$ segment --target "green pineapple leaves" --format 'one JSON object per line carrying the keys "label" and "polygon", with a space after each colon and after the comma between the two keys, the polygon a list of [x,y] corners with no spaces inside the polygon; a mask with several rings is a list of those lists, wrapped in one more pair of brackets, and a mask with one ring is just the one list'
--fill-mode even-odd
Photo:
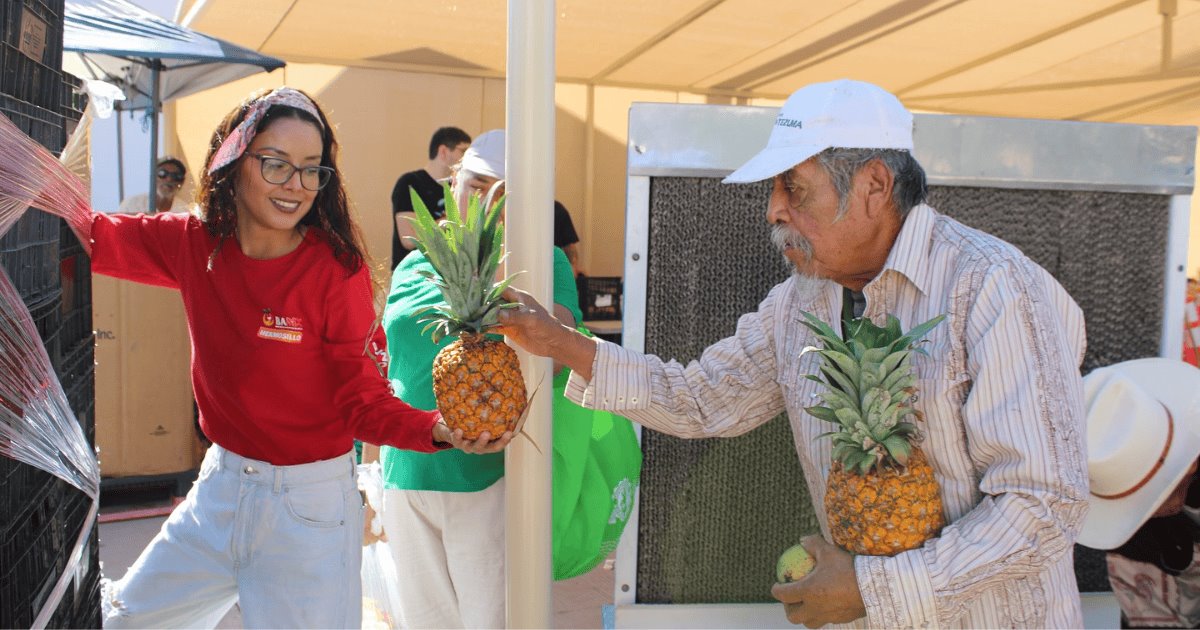
{"label": "green pineapple leaves", "polygon": [[435,343],[447,336],[466,332],[481,333],[498,324],[500,310],[514,306],[504,302],[501,295],[513,281],[515,274],[498,282],[494,280],[503,258],[504,225],[500,221],[505,201],[503,196],[486,211],[478,197],[472,196],[464,213],[457,205],[448,187],[444,186],[446,217],[440,222],[436,221],[414,189],[410,191],[415,217],[411,219],[416,236],[417,246],[437,273],[421,272],[424,277],[437,286],[446,304],[423,308],[418,314],[426,324],[421,333],[430,332]]}
{"label": "green pineapple leaves", "polygon": [[823,404],[806,408],[807,412],[818,419],[833,423],[837,428],[820,436],[833,438],[832,456],[848,471],[862,474],[888,466],[906,466],[915,442],[921,439],[918,427],[906,419],[920,414],[912,405],[916,382],[911,361],[912,353],[925,353],[918,343],[945,318],[942,314],[905,332],[896,316],[889,315],[884,326],[880,327],[865,317],[845,322],[846,337],[842,337],[830,326],[810,313],[802,311],[800,323],[815,333],[823,347],[806,347],[802,353],[815,352],[821,356],[820,376],[810,374],[805,377],[826,385],[826,390],[818,394]]}

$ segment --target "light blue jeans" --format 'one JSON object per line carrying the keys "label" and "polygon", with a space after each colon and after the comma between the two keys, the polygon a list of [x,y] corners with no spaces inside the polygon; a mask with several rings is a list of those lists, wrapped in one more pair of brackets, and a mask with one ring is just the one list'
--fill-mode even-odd
{"label": "light blue jeans", "polygon": [[360,574],[363,508],[356,485],[354,451],[333,459],[292,466],[277,466],[239,456],[215,445],[207,452],[196,483],[143,553],[120,581],[104,585],[104,628],[213,628],[235,603],[240,603],[243,624],[248,628],[360,628],[362,607]]}

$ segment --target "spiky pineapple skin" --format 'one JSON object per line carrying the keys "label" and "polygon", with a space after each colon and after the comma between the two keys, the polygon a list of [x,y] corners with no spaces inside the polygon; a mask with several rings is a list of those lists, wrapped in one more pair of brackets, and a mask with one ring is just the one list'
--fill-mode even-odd
{"label": "spiky pineapple skin", "polygon": [[860,555],[888,556],[919,547],[928,539],[938,535],[945,523],[938,485],[932,468],[920,448],[914,448],[906,467],[886,467],[863,474],[845,471],[838,460],[833,462],[826,484],[825,506],[830,534],[835,544],[852,553]]}
{"label": "spiky pineapple skin", "polygon": [[487,338],[483,335],[465,333],[438,353],[433,364],[433,386],[438,408],[451,431],[462,428],[464,438],[473,440],[486,431],[494,438],[514,429],[527,404],[525,386],[516,352],[503,342]]}

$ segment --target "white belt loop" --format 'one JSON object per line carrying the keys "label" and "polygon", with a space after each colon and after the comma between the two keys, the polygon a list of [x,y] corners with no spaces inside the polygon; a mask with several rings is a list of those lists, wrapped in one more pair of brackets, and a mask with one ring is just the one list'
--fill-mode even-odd
{"label": "white belt loop", "polygon": [[276,494],[280,493],[282,488],[283,482],[284,472],[280,466],[273,466],[274,479],[273,492]]}

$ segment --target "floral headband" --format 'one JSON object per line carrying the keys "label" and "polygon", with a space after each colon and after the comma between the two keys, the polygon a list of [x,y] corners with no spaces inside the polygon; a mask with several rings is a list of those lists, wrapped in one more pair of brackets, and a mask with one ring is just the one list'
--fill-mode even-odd
{"label": "floral headband", "polygon": [[241,157],[255,136],[258,123],[270,107],[277,105],[288,106],[310,113],[324,132],[324,126],[315,105],[307,96],[292,88],[280,87],[254,101],[244,120],[225,138],[209,164],[207,172],[211,174]]}

